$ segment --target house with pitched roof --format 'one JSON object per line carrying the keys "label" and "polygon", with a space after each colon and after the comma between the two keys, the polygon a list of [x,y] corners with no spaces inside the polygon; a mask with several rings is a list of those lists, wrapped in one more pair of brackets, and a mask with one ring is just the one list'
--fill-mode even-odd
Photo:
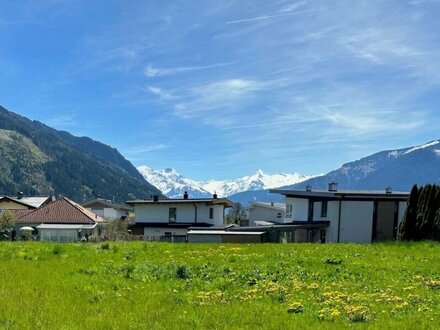
{"label": "house with pitched roof", "polygon": [[53,198],[50,196],[25,196],[21,193],[18,193],[17,196],[0,196],[0,209],[17,210],[26,210],[35,209],[45,205],[53,201]]}
{"label": "house with pitched roof", "polygon": [[220,226],[224,224],[225,208],[232,207],[233,203],[227,199],[223,198],[219,198],[214,194],[212,198],[189,198],[188,194],[186,191],[182,199],[161,199],[156,195],[152,199],[127,201],[126,203],[134,207],[135,216],[133,225],[131,226],[132,234],[137,235],[141,235],[148,240],[160,240],[169,237],[179,236],[185,238],[190,227],[203,227]]}
{"label": "house with pitched roof", "polygon": [[81,205],[87,209],[108,221],[119,219],[123,220],[128,217],[129,213],[133,208],[128,205],[123,204],[113,203],[112,201],[99,198],[88,201]]}
{"label": "house with pitched roof", "polygon": [[62,197],[52,202],[37,209],[22,214],[16,213],[17,219],[15,229],[18,233],[24,227],[31,227],[38,231],[39,238],[43,241],[72,242],[97,234],[100,224],[104,223],[104,219],[95,214],[68,198]]}

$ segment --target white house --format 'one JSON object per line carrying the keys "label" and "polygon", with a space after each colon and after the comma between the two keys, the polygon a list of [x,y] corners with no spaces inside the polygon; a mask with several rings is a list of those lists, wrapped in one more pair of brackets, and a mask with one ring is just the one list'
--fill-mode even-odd
{"label": "white house", "polygon": [[32,233],[38,231],[41,241],[73,242],[83,238],[87,238],[91,235],[95,235],[99,231],[99,227],[104,221],[102,218],[86,209],[68,198],[63,197],[56,200],[37,209],[26,212],[16,212],[17,217],[15,230],[19,236],[25,228],[32,229]]}
{"label": "white house", "polygon": [[249,222],[249,226],[253,226],[263,224],[267,222],[274,223],[282,223],[285,217],[286,205],[283,203],[252,201],[249,207],[249,216],[248,214]]}
{"label": "white house", "polygon": [[82,206],[104,219],[110,221],[117,219],[125,219],[133,209],[127,205],[114,203],[111,201],[99,198],[92,200],[85,203]]}
{"label": "white house", "polygon": [[285,196],[286,211],[284,223],[297,223],[311,224],[328,222],[328,226],[320,231],[301,230],[293,234],[297,236],[295,241],[355,242],[362,243],[391,240],[396,239],[398,227],[404,214],[407,204],[408,192],[393,192],[391,188],[380,191],[337,190],[337,183],[331,183],[328,190],[313,190],[308,186],[305,191],[274,189],[270,192],[277,193]]}
{"label": "white house", "polygon": [[215,195],[211,198],[189,198],[187,192],[182,199],[160,199],[156,196],[152,199],[127,201],[126,203],[134,207],[135,216],[134,220],[134,224],[131,228],[133,234],[138,235],[142,235],[148,240],[158,240],[164,237],[179,236],[186,236],[189,227],[193,226],[200,227],[218,226],[223,225],[224,221],[225,208],[232,207],[232,202],[223,198],[219,198]]}

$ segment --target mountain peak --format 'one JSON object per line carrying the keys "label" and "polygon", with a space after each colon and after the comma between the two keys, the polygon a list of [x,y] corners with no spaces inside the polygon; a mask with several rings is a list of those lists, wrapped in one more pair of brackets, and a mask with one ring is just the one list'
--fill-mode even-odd
{"label": "mountain peak", "polygon": [[265,173],[262,171],[264,170],[258,169],[255,174],[258,176],[263,176]]}
{"label": "mountain peak", "polygon": [[210,197],[215,193],[222,197],[229,196],[243,191],[268,189],[296,183],[310,178],[313,176],[302,176],[296,173],[288,174],[267,174],[261,169],[257,170],[255,174],[232,180],[220,180],[198,181],[192,180],[183,176],[177,171],[171,168],[167,168],[163,170],[155,170],[145,166],[139,166],[138,170],[148,182],[150,182],[170,198],[181,197],[186,190],[191,197]]}

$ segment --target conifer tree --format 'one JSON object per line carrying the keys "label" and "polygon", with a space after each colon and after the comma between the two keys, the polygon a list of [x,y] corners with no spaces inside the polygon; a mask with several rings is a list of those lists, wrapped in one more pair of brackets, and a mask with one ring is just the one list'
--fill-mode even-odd
{"label": "conifer tree", "polygon": [[419,190],[417,186],[418,185],[414,185],[409,196],[406,210],[399,227],[399,240],[410,240],[414,239],[414,237],[416,226],[416,222],[417,208],[419,197]]}

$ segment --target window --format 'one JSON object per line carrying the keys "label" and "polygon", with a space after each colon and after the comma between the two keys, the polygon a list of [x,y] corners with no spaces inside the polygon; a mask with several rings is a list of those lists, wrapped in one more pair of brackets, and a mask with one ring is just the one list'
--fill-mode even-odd
{"label": "window", "polygon": [[293,209],[291,204],[286,204],[286,218],[292,218],[292,209]]}
{"label": "window", "polygon": [[321,217],[325,218],[326,217],[327,217],[328,202],[326,201],[322,201],[321,204]]}
{"label": "window", "polygon": [[313,200],[309,200],[308,205],[308,221],[313,221],[314,215],[314,202]]}
{"label": "window", "polygon": [[169,208],[169,222],[176,222],[176,208]]}
{"label": "window", "polygon": [[209,208],[209,219],[213,219],[214,217],[214,210],[211,206],[211,208]]}

